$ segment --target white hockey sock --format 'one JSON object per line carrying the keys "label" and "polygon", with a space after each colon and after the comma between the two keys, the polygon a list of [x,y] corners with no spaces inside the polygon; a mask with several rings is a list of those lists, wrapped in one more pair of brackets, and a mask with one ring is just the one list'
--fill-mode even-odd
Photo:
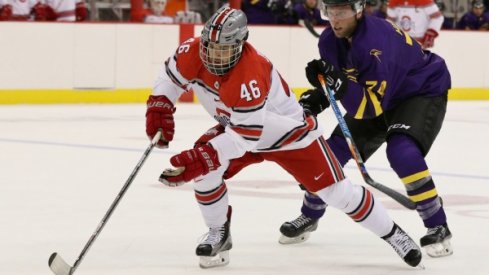
{"label": "white hockey sock", "polygon": [[365,188],[361,186],[352,184],[347,178],[317,192],[315,193],[325,202],[329,205],[338,209],[350,216],[353,220],[374,233],[381,238],[390,232],[394,224],[382,203],[374,198],[373,194]]}
{"label": "white hockey sock", "polygon": [[[202,189],[203,185],[202,182],[199,182],[194,185],[195,196],[204,219],[206,224],[209,228],[213,228],[222,226],[227,220],[228,204],[228,196],[226,184],[223,182],[218,186],[212,189],[208,190]],[[198,185],[199,190],[196,189]]]}

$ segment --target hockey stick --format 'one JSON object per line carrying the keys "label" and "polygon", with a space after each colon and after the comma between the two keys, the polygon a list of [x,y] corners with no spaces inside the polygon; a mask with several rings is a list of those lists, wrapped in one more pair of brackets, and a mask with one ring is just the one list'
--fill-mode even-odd
{"label": "hockey stick", "polygon": [[111,216],[113,212],[122,198],[142,166],[156,144],[160,140],[161,136],[161,130],[156,133],[150,144],[145,151],[143,155],[130,175],[123,187],[98,225],[94,233],[93,233],[78,257],[75,262],[73,266],[68,265],[64,259],[56,252],[51,255],[48,262],[49,266],[53,272],[57,275],[69,275],[73,274],[78,267],[87,252],[100,233]]}
{"label": "hockey stick", "polygon": [[314,37],[319,38],[320,36],[320,34],[316,32],[316,29],[315,31],[314,27],[310,21],[311,20],[300,20],[304,23],[303,24],[306,28]]}
{"label": "hockey stick", "polygon": [[339,125],[344,136],[347,142],[352,155],[355,160],[363,178],[366,183],[371,186],[382,192],[392,198],[403,206],[411,210],[416,209],[416,205],[412,200],[398,192],[372,179],[368,173],[363,160],[359,152],[357,147],[354,142],[351,134],[340,110],[338,106],[332,90],[326,85],[323,75],[318,75],[318,78],[323,89],[328,99],[336,117]]}

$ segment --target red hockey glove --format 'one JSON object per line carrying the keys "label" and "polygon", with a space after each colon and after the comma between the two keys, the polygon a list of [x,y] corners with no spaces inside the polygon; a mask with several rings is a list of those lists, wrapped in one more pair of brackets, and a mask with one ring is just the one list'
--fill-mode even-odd
{"label": "red hockey glove", "polygon": [[39,2],[32,8],[31,13],[32,14],[34,15],[34,20],[37,21],[45,21],[47,20],[46,9],[46,5],[44,5]]}
{"label": "red hockey glove", "polygon": [[3,5],[0,9],[0,21],[3,21],[10,20],[10,19],[12,15],[12,6],[8,4],[7,5]]}
{"label": "red hockey glove", "polygon": [[422,48],[425,49],[432,48],[434,45],[434,40],[437,36],[438,38],[438,32],[432,29],[428,29],[425,34],[422,40]]}
{"label": "red hockey glove", "polygon": [[187,182],[192,180],[198,176],[205,175],[211,171],[215,170],[221,165],[218,159],[217,153],[214,148],[210,145],[206,145],[198,146],[194,149],[183,151],[179,154],[175,155],[170,159],[170,163],[175,167],[184,168],[183,172],[177,175],[173,176],[166,176],[165,180],[171,183]]}
{"label": "red hockey glove", "polygon": [[84,21],[86,20],[88,16],[88,12],[84,2],[80,2],[76,4],[75,12],[76,16],[76,21]]}
{"label": "red hockey glove", "polygon": [[198,146],[204,145],[208,143],[210,140],[219,135],[223,133],[225,130],[224,126],[220,125],[222,124],[217,124],[217,125],[207,130],[194,144],[194,148]]}
{"label": "red hockey glove", "polygon": [[47,5],[45,6],[46,20],[49,21],[56,21],[57,17],[56,13],[51,6]]}
{"label": "red hockey glove", "polygon": [[155,145],[159,148],[164,148],[168,147],[168,143],[173,140],[175,125],[173,115],[176,109],[170,100],[165,96],[155,96],[151,95],[147,101],[146,124],[146,133],[151,140],[155,135],[159,129],[162,129],[162,135],[161,140]]}

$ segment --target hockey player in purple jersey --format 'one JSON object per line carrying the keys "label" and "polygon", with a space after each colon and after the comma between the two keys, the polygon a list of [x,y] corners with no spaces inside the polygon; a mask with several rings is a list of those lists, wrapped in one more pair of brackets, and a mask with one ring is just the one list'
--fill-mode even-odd
{"label": "hockey player in purple jersey", "polygon": [[465,13],[458,23],[457,25],[457,29],[466,30],[489,30],[489,12],[484,13],[485,7],[483,0],[472,0],[472,8],[470,12]]}
{"label": "hockey player in purple jersey", "polygon": [[[444,60],[435,54],[424,50],[414,39],[394,25],[385,20],[362,14],[365,4],[364,0],[322,0],[322,11],[329,19],[332,27],[322,33],[318,45],[321,58],[307,63],[306,74],[309,81],[316,89],[305,92],[301,97],[300,102],[304,108],[317,115],[330,105],[316,77],[321,73],[335,92],[335,98],[340,101],[347,112],[345,119],[355,142],[363,159],[368,159],[385,141],[387,145],[386,152],[390,165],[402,181],[408,195],[417,205],[417,211],[427,229],[427,234],[421,238],[420,242],[430,256],[437,257],[449,255],[453,253],[450,241],[451,236],[441,198],[439,197],[425,158],[441,128],[446,111],[448,90],[451,86],[451,78]],[[312,193],[306,192],[301,210],[302,214],[296,219],[283,224],[280,229],[282,235],[279,241],[284,244],[305,241],[309,234],[317,228],[318,220],[325,212],[326,204]],[[352,158],[349,148],[340,128],[336,127],[327,142],[343,166]]]}

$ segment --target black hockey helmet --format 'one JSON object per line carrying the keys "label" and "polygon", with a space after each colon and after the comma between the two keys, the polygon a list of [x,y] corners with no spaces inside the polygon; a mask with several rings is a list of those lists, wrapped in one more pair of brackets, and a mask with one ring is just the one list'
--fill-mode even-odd
{"label": "black hockey helmet", "polygon": [[355,14],[362,12],[365,7],[366,0],[321,0],[319,3],[319,7],[318,7],[321,11],[324,17],[328,19],[331,17],[331,14],[328,14],[328,8],[333,7],[341,6],[350,5]]}
{"label": "black hockey helmet", "polygon": [[471,2],[473,8],[484,8],[485,6],[483,0],[473,0],[472,3]]}
{"label": "black hockey helmet", "polygon": [[365,5],[365,0],[321,0],[322,3],[326,6],[334,6],[345,5],[349,4],[353,6],[353,5],[360,4]]}

